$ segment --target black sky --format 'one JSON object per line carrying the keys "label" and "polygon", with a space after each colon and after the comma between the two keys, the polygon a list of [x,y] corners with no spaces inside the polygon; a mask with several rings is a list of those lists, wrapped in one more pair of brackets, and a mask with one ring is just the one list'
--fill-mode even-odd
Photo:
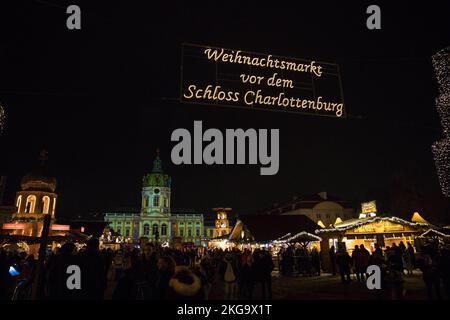
{"label": "black sky", "polygon": [[[266,2],[252,1],[196,2],[137,2],[123,1],[119,4],[103,1],[49,1],[1,1],[0,10],[0,100],[7,113],[5,133],[0,138],[0,173],[8,176],[6,200],[11,203],[22,176],[36,166],[39,151],[43,148],[49,150],[49,165],[58,180],[58,213],[67,217],[116,207],[139,207],[142,176],[151,170],[156,148],[160,148],[165,170],[173,176],[172,207],[205,210],[218,206],[234,207],[238,213],[248,213],[299,194],[327,191],[355,202],[381,197],[396,176],[410,177],[422,193],[439,197],[439,186],[430,147],[442,134],[434,103],[437,92],[430,56],[450,43],[450,3],[442,1],[425,2],[397,1],[376,2],[382,9],[382,30],[370,31],[365,27],[367,1]],[[348,119],[336,119],[271,112],[179,104],[180,55],[183,42],[333,62],[340,64]],[[259,166],[173,166],[170,161],[170,135],[175,128],[192,128],[194,120],[203,120],[204,128],[280,128],[280,172],[274,176],[259,176]],[[70,4],[79,4],[82,10],[82,31],[67,31],[65,7]]]}

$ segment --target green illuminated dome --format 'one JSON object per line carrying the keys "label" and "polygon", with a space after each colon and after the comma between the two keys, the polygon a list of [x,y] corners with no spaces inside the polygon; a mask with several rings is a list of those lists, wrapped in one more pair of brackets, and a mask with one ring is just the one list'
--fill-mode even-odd
{"label": "green illuminated dome", "polygon": [[164,173],[162,169],[162,162],[159,156],[159,151],[157,151],[157,156],[153,163],[153,168],[151,173],[144,176],[143,181],[143,186],[146,187],[169,187],[170,189],[171,184],[171,180],[170,176]]}

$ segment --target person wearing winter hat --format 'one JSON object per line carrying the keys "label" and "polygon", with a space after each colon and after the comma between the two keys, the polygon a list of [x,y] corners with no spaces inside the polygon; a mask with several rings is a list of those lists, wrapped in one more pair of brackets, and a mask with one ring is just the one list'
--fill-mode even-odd
{"label": "person wearing winter hat", "polygon": [[169,282],[169,289],[168,298],[171,300],[204,300],[204,295],[200,278],[193,273],[190,269],[184,266],[177,266],[174,275]]}

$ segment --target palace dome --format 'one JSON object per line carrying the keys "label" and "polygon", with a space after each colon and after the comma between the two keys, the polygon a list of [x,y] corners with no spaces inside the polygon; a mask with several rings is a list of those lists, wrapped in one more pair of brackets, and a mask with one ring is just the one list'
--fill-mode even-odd
{"label": "palace dome", "polygon": [[54,177],[50,177],[45,171],[43,167],[39,167],[41,168],[36,169],[29,173],[24,176],[21,181],[21,187],[23,191],[37,191],[54,192],[56,188],[56,180]]}
{"label": "palace dome", "polygon": [[157,150],[157,156],[153,163],[153,168],[151,173],[144,176],[143,181],[144,188],[145,187],[166,187],[170,188],[171,186],[171,180],[170,176],[164,173],[162,167],[162,162],[159,156],[159,150]]}

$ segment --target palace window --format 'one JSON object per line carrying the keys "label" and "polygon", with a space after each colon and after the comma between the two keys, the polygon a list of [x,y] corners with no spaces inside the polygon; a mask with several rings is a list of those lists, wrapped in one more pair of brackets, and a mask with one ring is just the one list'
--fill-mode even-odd
{"label": "palace window", "polygon": [[128,237],[130,236],[130,230],[128,227],[125,232],[125,236]]}
{"label": "palace window", "polygon": [[48,196],[44,196],[42,199],[42,212],[43,214],[47,214],[49,213],[50,203],[50,198]]}
{"label": "palace window", "polygon": [[196,230],[196,236],[199,237],[200,235],[200,230],[198,227]]}
{"label": "palace window", "polygon": [[188,228],[188,237],[191,237],[192,235],[192,233],[191,228]]}
{"label": "palace window", "polygon": [[119,226],[117,229],[117,232],[120,236],[121,234],[121,229]]}
{"label": "palace window", "polygon": [[158,205],[159,207],[159,195],[155,195],[153,199],[153,206],[157,207]]}
{"label": "palace window", "polygon": [[25,213],[34,213],[35,209],[36,201],[36,196],[33,195],[29,195],[27,198],[25,210]]}
{"label": "palace window", "polygon": [[144,235],[149,235],[149,226],[148,224],[144,224],[144,226],[143,231]]}
{"label": "palace window", "polygon": [[162,224],[161,229],[161,234],[162,236],[166,236],[167,234],[167,226],[166,224]]}
{"label": "palace window", "polygon": [[157,224],[153,224],[152,229],[152,233],[153,235],[157,235],[158,233],[158,226]]}
{"label": "palace window", "polygon": [[180,232],[180,236],[183,237],[184,235],[184,231],[185,230],[181,229],[178,231]]}
{"label": "palace window", "polygon": [[149,196],[147,195],[145,195],[143,201],[143,207],[146,208],[149,206]]}

